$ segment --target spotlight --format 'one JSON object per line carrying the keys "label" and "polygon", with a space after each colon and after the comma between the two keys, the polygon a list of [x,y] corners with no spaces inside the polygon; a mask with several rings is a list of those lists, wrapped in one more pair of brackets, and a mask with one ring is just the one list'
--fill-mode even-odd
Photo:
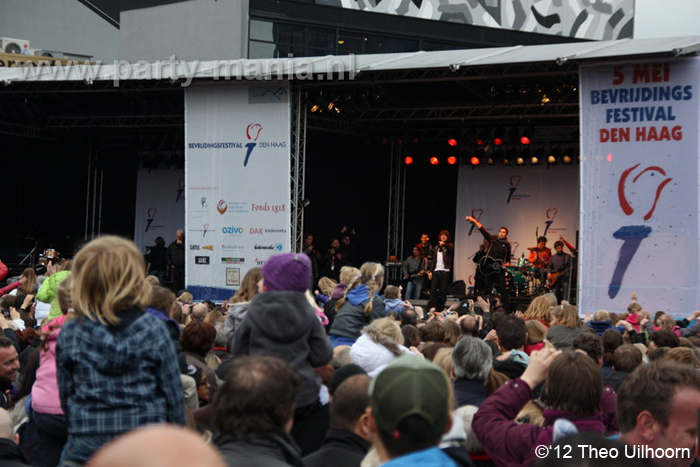
{"label": "spotlight", "polygon": [[480,164],[480,159],[478,157],[474,156],[472,157],[471,157],[470,161],[472,165],[476,166]]}
{"label": "spotlight", "polygon": [[502,164],[505,166],[509,166],[511,165],[511,161],[508,157],[504,157],[502,160]]}
{"label": "spotlight", "polygon": [[613,158],[613,156],[610,152],[607,156],[607,160],[608,162],[612,162]]}
{"label": "spotlight", "polygon": [[[560,146],[550,150],[549,154],[547,159],[549,164],[557,163],[560,159],[563,163],[563,158],[561,158],[561,150]],[[570,163],[570,159],[569,162],[567,163]]]}
{"label": "spotlight", "polygon": [[311,113],[316,112],[320,110],[320,105],[316,104],[314,104],[310,109]]}
{"label": "spotlight", "polygon": [[487,157],[486,160],[487,165],[492,166],[496,163],[492,157]]}
{"label": "spotlight", "polygon": [[526,136],[521,136],[520,139],[521,144],[525,145],[529,145],[530,143],[530,138]]}
{"label": "spotlight", "polygon": [[493,144],[497,146],[499,146],[503,144],[503,140],[501,138],[497,137],[496,136],[493,140]]}
{"label": "spotlight", "polygon": [[484,139],[480,138],[477,138],[475,141],[478,146],[483,146],[485,143]]}
{"label": "spotlight", "polygon": [[533,165],[539,165],[540,161],[538,157],[533,155],[530,159],[530,164]]}
{"label": "spotlight", "polygon": [[565,164],[571,164],[572,160],[570,156],[566,155],[562,156],[562,162]]}
{"label": "spotlight", "polygon": [[525,159],[519,156],[519,157],[516,158],[515,161],[517,165],[521,166],[525,164]]}
{"label": "spotlight", "polygon": [[433,157],[430,158],[430,164],[435,165],[437,165],[439,163],[439,159],[438,158],[433,156]]}
{"label": "spotlight", "polygon": [[576,151],[575,150],[573,147],[568,147],[564,150],[563,154],[569,156],[571,160],[573,160],[575,156]]}
{"label": "spotlight", "polygon": [[330,101],[327,106],[328,111],[333,110],[334,106],[335,108],[335,103],[334,101]]}
{"label": "spotlight", "polygon": [[457,160],[457,158],[453,156],[451,156],[447,158],[447,162],[449,165],[453,165],[456,164]]}
{"label": "spotlight", "polygon": [[448,140],[448,145],[453,146],[457,146],[458,143],[456,139],[451,138],[451,139]]}
{"label": "spotlight", "polygon": [[412,157],[410,156],[406,156],[404,160],[404,162],[406,165],[410,165],[413,164],[414,161]]}

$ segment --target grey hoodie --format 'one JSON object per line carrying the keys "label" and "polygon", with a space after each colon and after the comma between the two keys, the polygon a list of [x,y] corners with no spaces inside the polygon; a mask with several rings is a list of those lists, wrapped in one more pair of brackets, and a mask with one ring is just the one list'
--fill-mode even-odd
{"label": "grey hoodie", "polygon": [[250,303],[246,314],[235,333],[234,346],[231,350],[234,356],[245,355],[271,355],[283,359],[297,368],[304,380],[297,399],[297,406],[302,407],[318,401],[320,386],[316,379],[312,368],[327,364],[332,359],[333,353],[325,332],[318,318],[303,293],[299,292],[282,291],[280,292],[266,292],[255,296]]}

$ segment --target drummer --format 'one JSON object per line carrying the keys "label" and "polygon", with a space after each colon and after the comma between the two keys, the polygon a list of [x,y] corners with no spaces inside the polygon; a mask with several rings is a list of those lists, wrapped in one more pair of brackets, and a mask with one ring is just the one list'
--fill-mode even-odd
{"label": "drummer", "polygon": [[551,249],[546,246],[547,242],[547,238],[541,235],[537,240],[537,246],[528,248],[530,251],[528,259],[532,266],[535,278],[545,282],[547,275],[546,269],[549,265],[551,258]]}

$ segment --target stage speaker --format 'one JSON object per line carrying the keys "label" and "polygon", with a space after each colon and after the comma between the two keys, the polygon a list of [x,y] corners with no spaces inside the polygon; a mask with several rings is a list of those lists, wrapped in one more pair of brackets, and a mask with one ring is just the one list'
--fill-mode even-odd
{"label": "stage speaker", "polygon": [[452,283],[448,287],[447,291],[447,295],[458,296],[466,296],[466,286],[465,281],[461,280]]}

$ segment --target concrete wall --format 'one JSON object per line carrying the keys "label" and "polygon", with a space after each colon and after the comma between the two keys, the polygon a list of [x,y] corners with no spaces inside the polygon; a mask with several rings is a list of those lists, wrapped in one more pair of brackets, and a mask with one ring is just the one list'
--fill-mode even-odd
{"label": "concrete wall", "polygon": [[31,49],[47,49],[93,56],[95,60],[110,61],[117,59],[119,55],[119,30],[79,2],[75,0],[0,0],[0,37],[29,40]]}
{"label": "concrete wall", "polygon": [[121,15],[120,58],[133,63],[139,60],[167,60],[171,55],[176,55],[177,59],[197,60],[237,59],[247,57],[248,20],[249,4],[248,0],[192,0],[186,2],[128,11],[123,11]]}

